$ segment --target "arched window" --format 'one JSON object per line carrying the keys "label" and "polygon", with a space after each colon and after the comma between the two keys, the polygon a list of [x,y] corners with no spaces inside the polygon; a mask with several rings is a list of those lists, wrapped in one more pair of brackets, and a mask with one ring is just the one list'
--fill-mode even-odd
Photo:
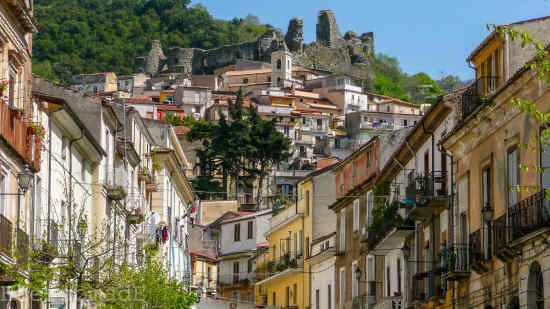
{"label": "arched window", "polygon": [[276,69],[281,69],[281,64],[282,66],[281,61],[279,58],[277,61],[276,67],[278,68]]}
{"label": "arched window", "polygon": [[539,262],[534,262],[530,267],[528,278],[527,293],[527,308],[540,309],[544,309],[544,280],[541,268]]}
{"label": "arched window", "polygon": [[309,215],[310,209],[310,192],[308,191],[306,191],[306,206],[305,204],[306,209],[305,212],[306,210],[306,215]]}

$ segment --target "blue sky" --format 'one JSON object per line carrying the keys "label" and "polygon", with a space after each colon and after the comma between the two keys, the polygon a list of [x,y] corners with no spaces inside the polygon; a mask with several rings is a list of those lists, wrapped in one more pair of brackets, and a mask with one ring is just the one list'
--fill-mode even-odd
{"label": "blue sky", "polygon": [[439,78],[443,73],[459,75],[463,80],[472,78],[473,72],[464,61],[468,55],[483,39],[489,33],[486,24],[502,24],[532,18],[550,15],[550,2],[543,0],[462,0],[458,1],[442,0],[384,0],[380,1],[364,0],[195,0],[191,2],[204,4],[215,18],[230,19],[234,17],[244,17],[249,14],[257,15],[263,23],[269,23],[286,32],[289,20],[294,17],[302,17],[304,21],[304,34],[306,43],[315,40],[315,29],[317,13],[320,9],[330,9],[334,11],[342,34],[349,30],[353,30],[360,34],[372,30],[375,34],[375,50],[398,58],[404,71],[410,74],[425,72],[434,78]]}

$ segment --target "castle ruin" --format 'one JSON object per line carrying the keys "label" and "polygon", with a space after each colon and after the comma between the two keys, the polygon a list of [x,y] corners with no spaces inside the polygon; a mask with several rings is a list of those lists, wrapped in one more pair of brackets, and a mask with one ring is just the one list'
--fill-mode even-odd
{"label": "castle ruin", "polygon": [[[193,74],[210,74],[219,68],[236,63],[238,59],[258,61],[270,63],[271,59],[271,53],[276,50],[285,42],[290,52],[297,56],[297,64],[300,65],[300,55],[310,46],[303,43],[303,19],[295,18],[289,21],[287,33],[282,41],[275,30],[270,29],[255,41],[223,46],[218,48],[206,50],[198,48],[189,48],[175,47],[167,49],[165,54],[159,40],[152,41],[152,47],[148,55],[136,58],[135,67],[135,72],[156,75],[162,73],[179,73],[186,76]],[[354,31],[349,31],[342,37],[333,12],[327,9],[319,11],[316,30],[316,42],[309,45],[319,44],[331,50],[336,50],[349,56],[350,64],[368,64],[368,60],[365,55],[374,53],[374,39],[372,31],[358,36]]]}

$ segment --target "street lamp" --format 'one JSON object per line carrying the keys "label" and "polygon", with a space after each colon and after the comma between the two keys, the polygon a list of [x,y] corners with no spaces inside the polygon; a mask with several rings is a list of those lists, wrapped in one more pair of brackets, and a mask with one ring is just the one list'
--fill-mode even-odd
{"label": "street lamp", "polygon": [[25,165],[23,169],[19,174],[18,172],[18,182],[20,190],[21,190],[21,194],[25,194],[25,193],[31,185],[34,175],[32,171],[29,167],[28,165]]}
{"label": "street lamp", "polygon": [[487,202],[481,211],[483,216],[484,221],[488,223],[492,220],[494,213],[494,211],[490,203]]}
{"label": "street lamp", "polygon": [[18,199],[17,204],[17,229],[20,225],[20,199],[22,195],[24,195],[31,185],[34,174],[30,169],[28,165],[24,165],[23,170],[17,174],[18,182],[18,188],[17,193],[3,193],[5,192],[0,193],[0,196],[17,195]]}
{"label": "street lamp", "polygon": [[357,281],[360,281],[362,274],[362,272],[359,266],[357,266],[355,270],[355,276]]}
{"label": "street lamp", "polygon": [[410,256],[410,249],[406,243],[404,243],[403,247],[401,249],[405,262],[407,262]]}
{"label": "street lamp", "polygon": [[485,221],[486,233],[484,239],[484,255],[485,259],[489,259],[490,257],[490,253],[489,242],[491,230],[491,221],[493,217],[494,213],[494,211],[489,202],[487,202],[480,212],[482,212],[484,223]]}

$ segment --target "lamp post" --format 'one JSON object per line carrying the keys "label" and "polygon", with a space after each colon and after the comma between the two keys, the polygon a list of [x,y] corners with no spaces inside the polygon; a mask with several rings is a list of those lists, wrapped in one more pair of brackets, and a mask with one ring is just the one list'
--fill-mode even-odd
{"label": "lamp post", "polygon": [[22,195],[24,195],[30,186],[34,176],[34,173],[30,169],[28,165],[24,165],[23,170],[17,174],[18,182],[18,188],[17,193],[0,193],[0,196],[4,196],[17,195],[17,227],[19,230],[20,222],[20,199]]}
{"label": "lamp post", "polygon": [[403,271],[404,281],[405,286],[403,287],[403,291],[405,291],[404,295],[403,296],[403,300],[406,304],[408,300],[408,292],[407,294],[409,284],[408,279],[408,265],[410,254],[410,248],[407,244],[405,241],[401,250],[404,261],[404,267]]}
{"label": "lamp post", "polygon": [[489,247],[489,243],[491,227],[491,222],[494,214],[494,210],[491,206],[490,202],[486,202],[484,207],[481,210],[486,230],[484,241],[484,257],[485,259],[489,259],[489,253],[490,248]]}

